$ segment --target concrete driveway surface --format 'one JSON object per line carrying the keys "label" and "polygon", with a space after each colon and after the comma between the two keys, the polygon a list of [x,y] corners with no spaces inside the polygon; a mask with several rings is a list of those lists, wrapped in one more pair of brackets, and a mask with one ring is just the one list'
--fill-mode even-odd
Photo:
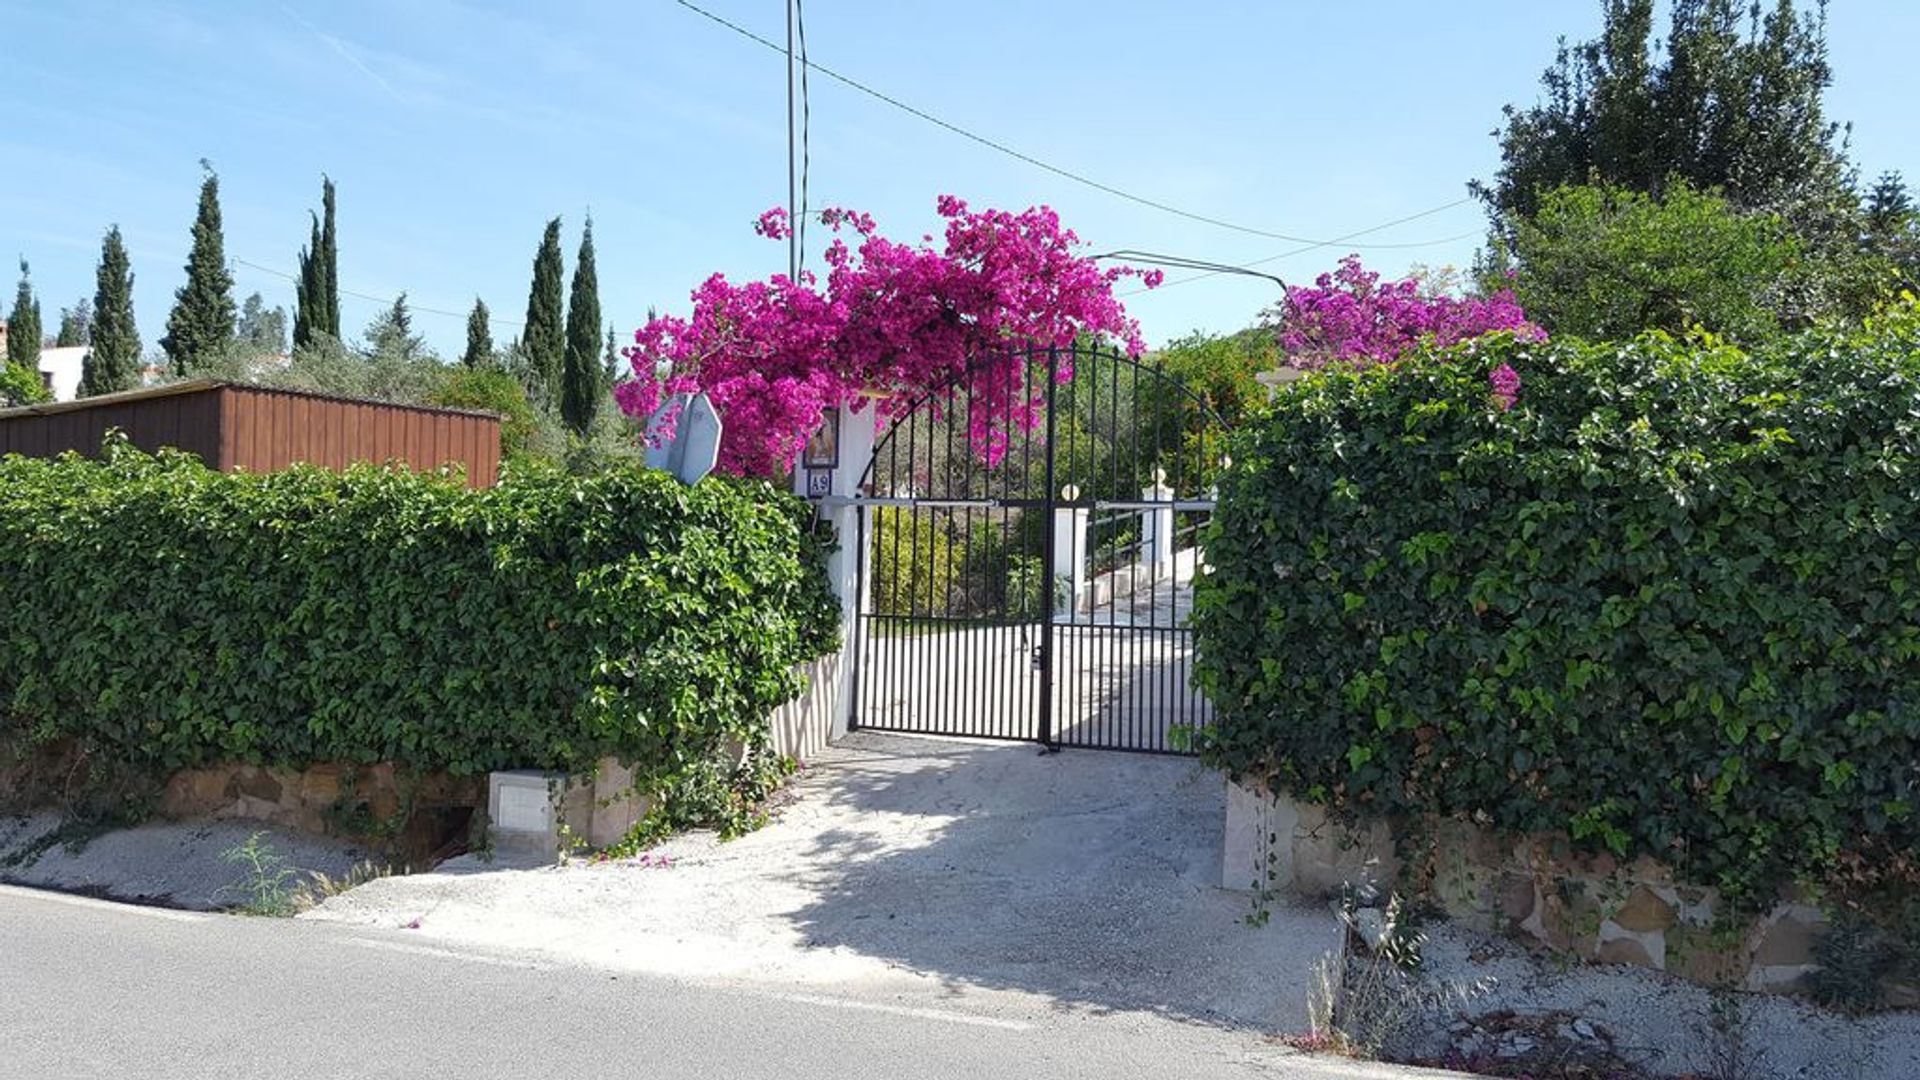
{"label": "concrete driveway surface", "polygon": [[1162,1018],[1262,1033],[1303,1029],[1308,968],[1335,940],[1336,922],[1325,910],[1277,908],[1264,928],[1246,926],[1249,900],[1216,888],[1224,801],[1222,781],[1187,759],[1091,751],[1042,754],[1032,746],[855,734],[805,771],[775,823],[727,844],[699,834],[672,840],[640,861],[516,869],[465,858],[431,873],[375,881],[328,901],[302,918],[405,930],[411,941],[508,949],[619,970],[748,984],[809,988],[896,1004],[936,1004],[982,1016],[1019,1019],[1074,1012]]}

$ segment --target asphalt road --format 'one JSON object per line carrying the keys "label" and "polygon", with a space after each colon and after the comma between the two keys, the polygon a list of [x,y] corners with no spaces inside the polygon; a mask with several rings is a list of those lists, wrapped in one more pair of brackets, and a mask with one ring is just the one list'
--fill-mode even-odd
{"label": "asphalt road", "polygon": [[408,941],[407,934],[322,923],[163,911],[0,886],[0,1076],[12,1080],[343,1078],[751,1077],[790,1078],[1034,1077],[1381,1078],[1421,1075],[1414,1071],[1307,1057],[1251,1034],[1142,1015],[1039,1010],[1019,1017],[813,993],[800,985],[710,984],[608,971],[506,953],[458,950]]}

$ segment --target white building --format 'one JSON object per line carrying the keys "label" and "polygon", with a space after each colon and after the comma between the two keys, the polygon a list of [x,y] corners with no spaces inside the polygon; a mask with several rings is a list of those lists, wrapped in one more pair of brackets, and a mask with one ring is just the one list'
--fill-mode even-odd
{"label": "white building", "polygon": [[[73,401],[77,398],[85,358],[89,350],[85,346],[60,348],[42,348],[37,366],[43,384],[53,395],[57,402]],[[4,350],[8,332],[8,322],[0,319],[0,350]]]}
{"label": "white building", "polygon": [[90,350],[85,345],[61,348],[43,348],[40,353],[38,368],[44,384],[59,403],[77,399],[85,357]]}

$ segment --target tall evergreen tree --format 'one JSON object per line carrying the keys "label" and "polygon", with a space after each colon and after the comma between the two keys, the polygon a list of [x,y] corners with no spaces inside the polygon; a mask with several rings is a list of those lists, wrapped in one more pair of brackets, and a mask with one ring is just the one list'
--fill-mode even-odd
{"label": "tall evergreen tree", "polygon": [[591,217],[587,217],[572,279],[568,312],[561,406],[561,415],[570,429],[584,436],[591,427],[603,391],[600,360],[600,310]]}
{"label": "tall evergreen tree", "polygon": [[92,318],[92,300],[83,295],[73,307],[61,309],[59,328],[56,335],[55,347],[62,348],[88,345]]}
{"label": "tall evergreen tree", "polygon": [[1542,79],[1543,101],[1527,109],[1509,106],[1500,139],[1503,163],[1493,183],[1471,185],[1499,222],[1532,215],[1540,195],[1561,186],[1586,184],[1591,179],[1658,196],[1672,177],[1699,189],[1718,189],[1738,209],[1781,209],[1790,219],[1796,203],[1822,201],[1846,187],[1847,169],[1836,125],[1825,118],[1821,96],[1831,81],[1821,4],[1812,13],[1796,10],[1793,0],[1774,0],[1768,13],[1747,0],[1673,0],[1663,54],[1655,54],[1653,0],[1603,0],[1604,26],[1599,39],[1561,49]]}
{"label": "tall evergreen tree", "polygon": [[335,215],[335,190],[332,181],[323,174],[322,215],[315,215],[310,210],[310,236],[308,244],[300,251],[293,330],[294,348],[310,347],[321,335],[340,340],[340,322]]}
{"label": "tall evergreen tree", "polygon": [[190,253],[186,267],[187,281],[176,293],[176,303],[168,319],[167,332],[160,342],[176,374],[186,375],[221,356],[234,339],[235,307],[231,293],[233,281],[225,260],[217,175],[205,161],[201,162],[207,174],[201,188]]}
{"label": "tall evergreen tree", "polygon": [[421,357],[424,350],[423,340],[412,332],[410,309],[407,304],[406,293],[402,292],[396,298],[390,308],[380,314],[370,325],[365,336],[366,349],[370,358],[412,361]]}
{"label": "tall evergreen tree", "polygon": [[603,361],[604,384],[609,391],[619,381],[620,365],[616,331],[611,323],[608,328]]}
{"label": "tall evergreen tree", "polygon": [[29,263],[23,256],[19,262],[21,275],[17,288],[15,300],[8,321],[6,360],[9,365],[29,373],[36,373],[42,346],[43,329],[40,303],[31,290]]}
{"label": "tall evergreen tree", "polygon": [[91,347],[84,360],[80,391],[83,397],[136,388],[140,381],[140,343],[132,305],[133,276],[120,231],[115,224],[105,235],[97,275],[96,292],[92,302]]}
{"label": "tall evergreen tree", "polygon": [[325,315],[321,308],[322,285],[320,275],[321,230],[318,217],[310,212],[310,241],[299,253],[293,331],[293,345],[296,350],[312,346],[317,334],[322,333]]}
{"label": "tall evergreen tree", "polygon": [[317,277],[319,308],[323,314],[322,329],[337,340],[341,335],[336,217],[336,189],[330,178],[323,174],[323,218],[318,246],[320,267]]}
{"label": "tall evergreen tree", "polygon": [[531,369],[531,388],[548,407],[559,400],[565,348],[563,309],[564,266],[560,242],[561,219],[557,217],[548,222],[533,265],[533,275],[521,345]]}
{"label": "tall evergreen tree", "polygon": [[484,301],[477,297],[467,323],[467,344],[461,360],[466,367],[473,369],[492,366],[494,347],[490,330],[489,311]]}
{"label": "tall evergreen tree", "polygon": [[286,331],[287,319],[285,310],[277,306],[270,310],[265,308],[261,294],[256,291],[248,296],[242,305],[236,328],[236,337],[249,351],[259,355],[278,355],[287,351]]}

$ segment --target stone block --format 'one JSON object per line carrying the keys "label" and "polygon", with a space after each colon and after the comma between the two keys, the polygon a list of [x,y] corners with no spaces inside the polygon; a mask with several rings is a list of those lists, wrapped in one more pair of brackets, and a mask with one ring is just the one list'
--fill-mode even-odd
{"label": "stone block", "polygon": [[234,775],[234,785],[239,796],[266,803],[278,804],[283,794],[283,786],[270,769],[250,766],[237,770]]}
{"label": "stone block", "polygon": [[160,800],[160,812],[164,817],[182,818],[210,816],[230,802],[229,786],[232,779],[232,771],[228,769],[194,769],[180,771],[170,778]]}
{"label": "stone block", "polygon": [[1604,923],[1601,929],[1593,958],[1600,963],[1628,965],[1660,970],[1665,969],[1665,946],[1663,933],[1635,933],[1622,930],[1612,923]]}
{"label": "stone block", "polygon": [[598,764],[592,786],[593,798],[586,838],[590,845],[597,848],[608,847],[624,839],[645,815],[651,802],[636,792],[633,770],[620,764],[617,759],[609,757],[601,760]]}
{"label": "stone block", "polygon": [[1744,986],[1747,970],[1745,950],[1740,939],[1685,921],[1665,932],[1666,950],[1666,971],[1698,984],[1712,986]]}
{"label": "stone block", "polygon": [[301,800],[310,807],[321,808],[331,805],[339,800],[346,771],[344,766],[332,764],[310,766],[300,777],[299,792]]}
{"label": "stone block", "polygon": [[1800,968],[1814,964],[1814,944],[1829,922],[1816,908],[1795,904],[1782,904],[1758,926],[1750,961],[1754,968]]}
{"label": "stone block", "polygon": [[1632,890],[1623,904],[1612,914],[1610,921],[1622,929],[1634,933],[1650,933],[1663,931],[1675,925],[1678,916],[1675,906],[1649,886],[1642,884]]}
{"label": "stone block", "polygon": [[1531,919],[1538,903],[1537,888],[1533,878],[1526,874],[1509,871],[1501,875],[1496,891],[1497,913],[1504,929],[1517,928]]}
{"label": "stone block", "polygon": [[1254,789],[1227,781],[1227,812],[1225,829],[1221,887],[1232,890],[1286,889],[1293,885],[1292,837],[1298,825],[1298,811],[1292,800],[1276,800]]}

